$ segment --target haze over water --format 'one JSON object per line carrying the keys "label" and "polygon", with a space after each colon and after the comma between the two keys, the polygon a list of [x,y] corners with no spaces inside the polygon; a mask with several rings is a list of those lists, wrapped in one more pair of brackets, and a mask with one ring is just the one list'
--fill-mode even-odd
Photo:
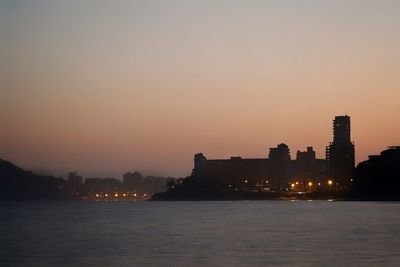
{"label": "haze over water", "polygon": [[62,202],[0,202],[0,266],[7,266],[154,266],[400,266],[400,256],[398,252],[400,245],[400,203],[304,201],[293,202],[283,201],[159,202],[90,202],[66,201]]}
{"label": "haze over water", "polygon": [[352,138],[356,144],[356,157],[358,162],[390,145],[398,145],[400,126],[398,122],[400,90],[399,70],[400,66],[400,1],[279,1],[17,1],[0,0],[0,79],[0,157],[11,161],[24,168],[65,175],[69,171],[76,170],[85,176],[120,176],[125,171],[137,169],[147,174],[188,175],[193,167],[192,156],[197,152],[204,152],[208,158],[223,158],[239,155],[243,157],[266,157],[268,148],[284,141],[290,146],[293,158],[297,150],[313,144],[319,158],[324,158],[324,148],[331,139],[331,120],[336,115],[349,114],[352,118]]}

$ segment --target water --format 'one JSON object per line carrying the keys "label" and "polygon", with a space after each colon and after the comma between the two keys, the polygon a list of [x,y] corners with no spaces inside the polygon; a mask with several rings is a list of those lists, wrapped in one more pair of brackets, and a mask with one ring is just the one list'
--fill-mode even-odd
{"label": "water", "polygon": [[64,202],[0,202],[0,266],[203,266],[400,266],[400,203],[301,201],[296,202],[282,201],[160,202],[102,202],[66,201]]}

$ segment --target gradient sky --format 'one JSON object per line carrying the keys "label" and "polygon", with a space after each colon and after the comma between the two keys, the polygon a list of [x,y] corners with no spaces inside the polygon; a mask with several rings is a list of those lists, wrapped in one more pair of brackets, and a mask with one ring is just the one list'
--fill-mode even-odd
{"label": "gradient sky", "polygon": [[268,148],[283,142],[288,143],[293,159],[297,150],[304,150],[309,145],[314,146],[318,157],[323,158],[325,147],[332,138],[332,120],[335,115],[350,114],[352,121],[352,137],[356,145],[356,160],[361,161],[391,145],[400,145],[400,1],[298,1],[187,1],[55,1],[37,1],[0,0],[0,157],[25,168],[62,175],[74,169],[85,176],[113,176],[120,178],[124,171],[139,170],[147,174],[174,175],[189,175],[192,168],[194,152],[203,152],[208,158],[247,157],[267,157]]}

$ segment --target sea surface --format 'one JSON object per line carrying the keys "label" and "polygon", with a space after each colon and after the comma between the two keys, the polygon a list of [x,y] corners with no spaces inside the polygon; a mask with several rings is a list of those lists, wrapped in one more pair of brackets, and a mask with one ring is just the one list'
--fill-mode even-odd
{"label": "sea surface", "polygon": [[120,202],[64,201],[42,202],[0,202],[0,266],[170,266],[372,266],[400,266],[400,203],[364,202],[292,201],[229,201],[207,202]]}

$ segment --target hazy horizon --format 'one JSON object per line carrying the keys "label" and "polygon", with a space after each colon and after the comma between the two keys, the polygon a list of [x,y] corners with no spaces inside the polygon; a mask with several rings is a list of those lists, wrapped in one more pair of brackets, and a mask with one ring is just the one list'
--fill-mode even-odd
{"label": "hazy horizon", "polygon": [[68,171],[76,171],[87,177],[122,176],[123,172],[138,170],[146,175],[185,176],[191,174],[194,153],[203,152],[207,158],[252,157],[267,157],[269,148],[281,143],[289,144],[292,160],[298,150],[304,151],[307,146],[313,146],[319,158],[325,158],[325,147],[332,139],[332,121],[336,115],[349,114],[352,122],[352,136],[356,149],[356,162],[362,161],[391,145],[399,145],[400,85],[400,1],[207,1],[0,1],[0,80],[0,158],[11,161],[21,167],[65,176]]}

